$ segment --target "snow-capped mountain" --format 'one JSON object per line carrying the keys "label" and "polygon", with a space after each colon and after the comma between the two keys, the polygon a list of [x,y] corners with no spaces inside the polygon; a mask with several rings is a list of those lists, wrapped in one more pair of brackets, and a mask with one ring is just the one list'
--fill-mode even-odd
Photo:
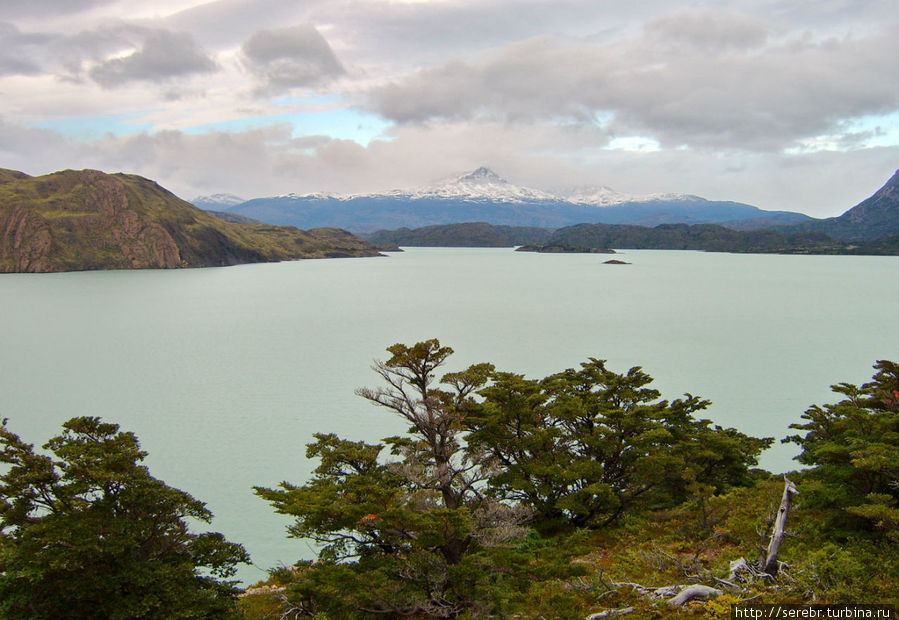
{"label": "snow-capped mountain", "polygon": [[705,200],[697,196],[687,194],[665,193],[639,194],[629,194],[618,192],[607,186],[577,186],[559,193],[558,198],[572,203],[604,207],[628,203],[641,203],[659,201],[700,201]]}
{"label": "snow-capped mountain", "polygon": [[533,202],[561,202],[602,207],[617,205],[624,203],[681,200],[703,200],[699,197],[673,193],[640,195],[620,193],[606,186],[580,186],[559,192],[550,191],[515,185],[485,167],[480,167],[470,173],[449,177],[433,184],[411,189],[396,189],[383,192],[348,194],[337,194],[315,193],[301,194],[291,193],[278,196],[278,198],[348,200],[369,198],[420,199],[447,199],[468,201],[516,203]]}
{"label": "snow-capped mountain", "polygon": [[243,203],[246,200],[233,194],[225,193],[218,193],[216,194],[199,196],[190,201],[190,203],[200,208],[208,210],[225,210],[230,207]]}
{"label": "snow-capped mountain", "polygon": [[422,198],[434,198],[512,202],[539,201],[552,201],[560,199],[553,194],[545,191],[514,185],[501,177],[486,167],[480,167],[473,172],[441,181],[434,185],[409,192],[390,192],[394,194],[402,194]]}
{"label": "snow-capped mountain", "polygon": [[[553,228],[581,223],[633,224],[654,226],[665,223],[729,222],[769,217],[770,213],[749,205],[734,202],[712,201],[686,194],[631,195],[619,193],[607,187],[582,187],[562,192],[552,192],[512,184],[487,168],[481,167],[470,173],[456,176],[421,188],[362,194],[293,194],[250,200],[224,210],[268,223],[292,225],[302,228],[338,227],[357,232],[464,222],[487,222],[493,224]],[[805,217],[798,214],[782,214],[782,218]]]}

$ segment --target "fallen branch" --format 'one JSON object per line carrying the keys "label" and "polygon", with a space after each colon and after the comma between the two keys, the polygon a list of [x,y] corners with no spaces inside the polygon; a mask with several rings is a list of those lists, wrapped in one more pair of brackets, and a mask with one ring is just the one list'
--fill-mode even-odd
{"label": "fallen branch", "polygon": [[[786,535],[785,529],[793,495],[798,495],[799,491],[793,482],[784,477],[785,487],[781,503],[774,522],[774,526],[766,555],[760,558],[758,564],[751,564],[741,557],[731,562],[729,566],[730,571],[727,579],[713,578],[717,583],[735,590],[740,590],[740,583],[750,584],[758,579],[773,579],[780,567],[778,560],[779,549]],[[682,606],[692,600],[721,596],[723,591],[713,587],[699,584],[676,586],[650,587],[631,582],[610,582],[611,588],[621,588],[628,587],[641,595],[664,599],[671,605]],[[587,616],[586,620],[597,620],[633,613],[633,608],[612,609]],[[672,556],[657,549],[659,554],[674,561]],[[756,595],[747,601],[756,600],[761,595]]]}
{"label": "fallen branch", "polygon": [[610,618],[618,616],[628,615],[634,612],[633,607],[626,607],[628,608],[612,609],[587,616],[585,620],[600,620],[606,618]]}
{"label": "fallen branch", "polygon": [[785,483],[785,487],[780,507],[775,522],[770,541],[768,546],[765,560],[762,566],[762,572],[772,575],[776,574],[779,568],[777,559],[782,542],[785,535],[785,528],[791,505],[792,495],[799,495],[798,490],[794,483],[784,477]]}
{"label": "fallen branch", "polygon": [[705,598],[721,596],[723,592],[715,588],[708,586],[698,584],[685,587],[675,596],[667,601],[674,606],[681,606],[694,599],[699,598],[705,599]]}

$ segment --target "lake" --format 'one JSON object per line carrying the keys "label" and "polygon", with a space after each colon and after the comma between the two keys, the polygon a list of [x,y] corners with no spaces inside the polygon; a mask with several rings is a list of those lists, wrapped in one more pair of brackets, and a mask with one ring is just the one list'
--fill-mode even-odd
{"label": "lake", "polygon": [[[265,578],[265,569],[314,555],[310,545],[284,537],[287,521],[251,492],[251,486],[305,481],[314,465],[305,459],[305,447],[314,432],[335,432],[347,438],[373,440],[403,431],[406,426],[352,393],[356,387],[378,385],[371,361],[386,358],[384,347],[436,337],[455,349],[448,371],[481,361],[538,378],[597,356],[618,373],[638,364],[656,379],[654,385],[668,399],[690,392],[714,402],[704,416],[752,435],[782,438],[810,404],[832,402],[831,383],[869,381],[876,359],[899,359],[899,257],[740,255],[668,251],[625,251],[616,256],[630,265],[604,265],[609,256],[584,254],[544,255],[501,249],[414,248],[382,258],[305,261],[195,270],[96,272],[0,275],[0,414],[24,440],[41,445],[73,415],[97,415],[139,435],[152,474],[208,503],[216,518],[211,527],[247,547],[257,565],[239,573],[246,583]],[[763,456],[762,466],[778,473],[794,468],[795,446],[777,444]]]}

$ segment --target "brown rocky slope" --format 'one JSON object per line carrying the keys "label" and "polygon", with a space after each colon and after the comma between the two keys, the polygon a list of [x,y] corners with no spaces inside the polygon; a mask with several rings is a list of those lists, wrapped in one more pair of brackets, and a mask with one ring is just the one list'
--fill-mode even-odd
{"label": "brown rocky slope", "polygon": [[135,175],[109,174],[93,170],[68,170],[38,177],[0,168],[0,272],[52,272],[80,270],[203,267],[307,258],[374,256],[379,253],[373,246],[340,229],[318,229],[304,231],[291,227],[239,224],[222,221],[182,200],[152,181]]}

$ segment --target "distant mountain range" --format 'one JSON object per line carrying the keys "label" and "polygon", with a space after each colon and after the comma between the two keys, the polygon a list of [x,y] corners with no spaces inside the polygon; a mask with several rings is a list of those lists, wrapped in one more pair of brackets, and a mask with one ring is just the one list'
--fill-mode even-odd
{"label": "distant mountain range", "polygon": [[403,228],[391,231],[379,231],[365,237],[378,246],[437,247],[507,247],[520,246],[522,250],[539,251],[570,252],[621,249],[662,249],[760,253],[846,254],[899,255],[899,235],[879,240],[858,242],[839,241],[819,232],[795,232],[791,234],[772,229],[748,231],[740,231],[714,224],[664,224],[654,227],[602,224],[582,224],[556,229],[496,226],[483,222],[439,225],[412,229]]}
{"label": "distant mountain range", "polygon": [[366,194],[337,195],[329,194],[290,194],[235,203],[232,196],[218,203],[215,196],[197,198],[194,203],[208,209],[247,217],[272,224],[289,225],[300,227],[335,226],[359,233],[370,233],[380,229],[413,228],[432,225],[468,222],[485,222],[496,225],[554,228],[583,223],[629,224],[651,226],[666,223],[739,223],[744,230],[807,222],[813,219],[799,213],[763,210],[738,202],[712,201],[688,194],[655,194],[639,196],[618,193],[607,187],[579,187],[563,192],[551,192],[513,185],[485,167],[473,172],[425,188]]}
{"label": "distant mountain range", "polygon": [[94,170],[68,170],[38,177],[11,170],[0,169],[0,272],[50,272],[80,270],[197,267],[337,256],[371,256],[379,254],[374,247],[342,230],[328,229],[304,231],[265,224],[250,225],[225,222],[182,200],[152,181],[135,175],[107,174]]}
{"label": "distant mountain range", "polygon": [[809,220],[795,225],[770,225],[763,230],[731,223],[727,226],[712,224],[662,224],[654,227],[619,224],[585,223],[555,229],[547,228],[498,226],[483,222],[437,225],[411,229],[382,230],[365,236],[374,243],[407,246],[469,246],[492,247],[530,246],[534,249],[547,247],[577,249],[615,248],[624,249],[690,249],[714,251],[838,254],[899,254],[899,171],[873,196],[838,217],[821,220]]}

